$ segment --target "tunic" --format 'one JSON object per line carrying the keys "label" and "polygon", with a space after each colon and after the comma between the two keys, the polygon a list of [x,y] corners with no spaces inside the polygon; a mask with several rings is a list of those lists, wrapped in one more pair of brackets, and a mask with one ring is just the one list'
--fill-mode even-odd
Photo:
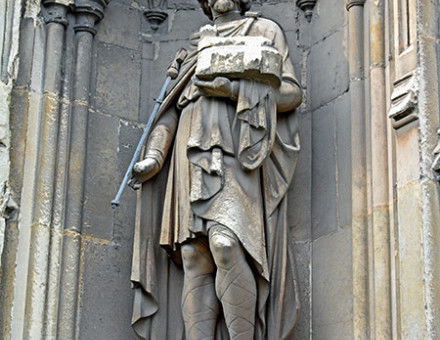
{"label": "tunic", "polygon": [[[173,149],[165,199],[160,244],[170,250],[176,251],[182,243],[201,235],[207,235],[210,227],[216,224],[222,225],[233,231],[253,260],[258,271],[269,281],[264,228],[264,215],[265,211],[262,186],[261,165],[270,153],[275,140],[276,124],[276,106],[274,90],[268,85],[248,80],[240,80],[240,88],[237,102],[223,98],[201,96],[193,83],[194,75],[184,89],[176,105],[181,112]],[[251,35],[268,37],[283,57],[282,73],[284,79],[296,82],[283,33],[276,23],[266,19],[245,18],[217,27],[219,34],[224,36]]]}
{"label": "tunic", "polygon": [[[182,66],[179,76],[171,87],[161,107],[156,125],[168,120],[168,126],[179,126],[171,131],[174,136],[174,143],[163,172],[153,180],[144,183],[142,191],[138,193],[136,226],[133,253],[132,279],[134,294],[132,326],[141,339],[185,339],[183,321],[179,313],[184,272],[170,260],[157,244],[161,244],[178,263],[180,244],[200,235],[206,235],[211,225],[220,224],[232,230],[237,236],[254,264],[258,293],[255,340],[291,339],[299,311],[299,302],[293,253],[287,220],[287,191],[293,176],[299,150],[297,116],[294,112],[277,113],[273,90],[269,86],[250,81],[240,80],[240,88],[237,102],[200,96],[192,82],[197,54],[194,50]],[[273,46],[283,55],[282,78],[297,84],[283,31],[275,22],[262,18],[248,17],[217,27],[219,34],[225,36],[244,35],[263,36],[273,41]],[[228,333],[221,315],[217,325],[217,340],[228,340]],[[165,198],[161,195],[164,182],[166,186]]]}

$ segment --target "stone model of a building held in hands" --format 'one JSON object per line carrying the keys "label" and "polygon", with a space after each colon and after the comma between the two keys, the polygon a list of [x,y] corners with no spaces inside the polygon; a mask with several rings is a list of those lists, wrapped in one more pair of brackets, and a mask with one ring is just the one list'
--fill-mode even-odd
{"label": "stone model of a building held in hands", "polygon": [[[160,220],[137,219],[141,228],[136,232],[132,279],[135,289],[133,325],[137,334],[146,339],[157,339],[160,326],[154,319],[165,313],[176,324],[180,318],[182,326],[167,331],[168,340],[181,336],[189,340],[208,339],[266,339],[275,340],[291,338],[299,311],[293,254],[286,218],[288,188],[295,168],[299,147],[295,109],[301,102],[301,90],[295,76],[284,33],[276,23],[250,11],[250,2],[234,0],[200,0],[203,10],[213,21],[213,25],[204,26],[192,39],[195,47],[187,56],[161,107],[155,124],[147,143],[144,159],[135,165],[130,185],[138,189],[144,182],[144,192],[162,169],[167,169],[166,192],[156,207],[149,203],[149,210],[160,209]],[[170,274],[157,272],[170,270],[158,267],[156,260],[158,244],[167,250],[173,261],[184,268],[173,267],[177,275],[183,275],[183,281],[175,280],[161,287],[160,278]],[[178,295],[181,311],[162,311],[159,301],[176,299]],[[170,287],[184,281],[173,294]],[[147,203],[141,200],[138,209]]]}

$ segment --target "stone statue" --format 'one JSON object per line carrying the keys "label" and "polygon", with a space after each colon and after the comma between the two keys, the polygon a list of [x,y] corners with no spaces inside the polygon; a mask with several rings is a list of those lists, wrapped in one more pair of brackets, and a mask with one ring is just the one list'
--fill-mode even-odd
{"label": "stone statue", "polygon": [[[135,290],[133,326],[137,334],[143,339],[250,339],[291,339],[299,310],[294,262],[286,216],[287,204],[286,194],[295,168],[299,147],[295,109],[301,102],[301,90],[295,75],[283,31],[276,23],[250,11],[249,1],[227,0],[199,0],[204,11],[214,23],[203,28],[191,39],[195,48],[190,51],[162,104],[156,123],[147,143],[144,159],[135,165],[130,185],[136,189],[143,187],[138,196],[137,218],[134,249],[132,282]],[[166,187],[165,197],[160,196],[159,186]]]}

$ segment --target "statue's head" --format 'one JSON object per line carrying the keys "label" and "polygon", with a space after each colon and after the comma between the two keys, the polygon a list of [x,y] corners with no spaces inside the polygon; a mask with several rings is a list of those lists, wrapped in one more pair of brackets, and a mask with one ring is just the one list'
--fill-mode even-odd
{"label": "statue's head", "polygon": [[213,12],[221,14],[234,10],[239,10],[243,14],[250,9],[251,5],[251,0],[198,0],[201,6],[204,13],[212,20],[213,18]]}

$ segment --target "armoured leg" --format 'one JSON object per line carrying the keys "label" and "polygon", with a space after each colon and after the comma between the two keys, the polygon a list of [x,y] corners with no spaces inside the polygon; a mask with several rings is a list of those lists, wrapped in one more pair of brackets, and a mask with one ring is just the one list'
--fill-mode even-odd
{"label": "armoured leg", "polygon": [[215,293],[214,274],[215,270],[215,266],[207,244],[198,239],[194,241],[184,244],[181,249],[184,271],[184,283],[182,297],[182,308],[186,337],[189,340],[213,340],[214,338],[217,319],[219,311],[219,303]]}
{"label": "armoured leg", "polygon": [[216,293],[222,304],[227,327],[231,340],[252,340],[254,336],[255,317],[256,307],[256,298],[257,294],[255,278],[245,256],[245,253],[235,234],[228,229],[222,226],[216,226],[211,228],[209,236],[209,242],[211,251],[215,262],[217,266],[216,283]]}

